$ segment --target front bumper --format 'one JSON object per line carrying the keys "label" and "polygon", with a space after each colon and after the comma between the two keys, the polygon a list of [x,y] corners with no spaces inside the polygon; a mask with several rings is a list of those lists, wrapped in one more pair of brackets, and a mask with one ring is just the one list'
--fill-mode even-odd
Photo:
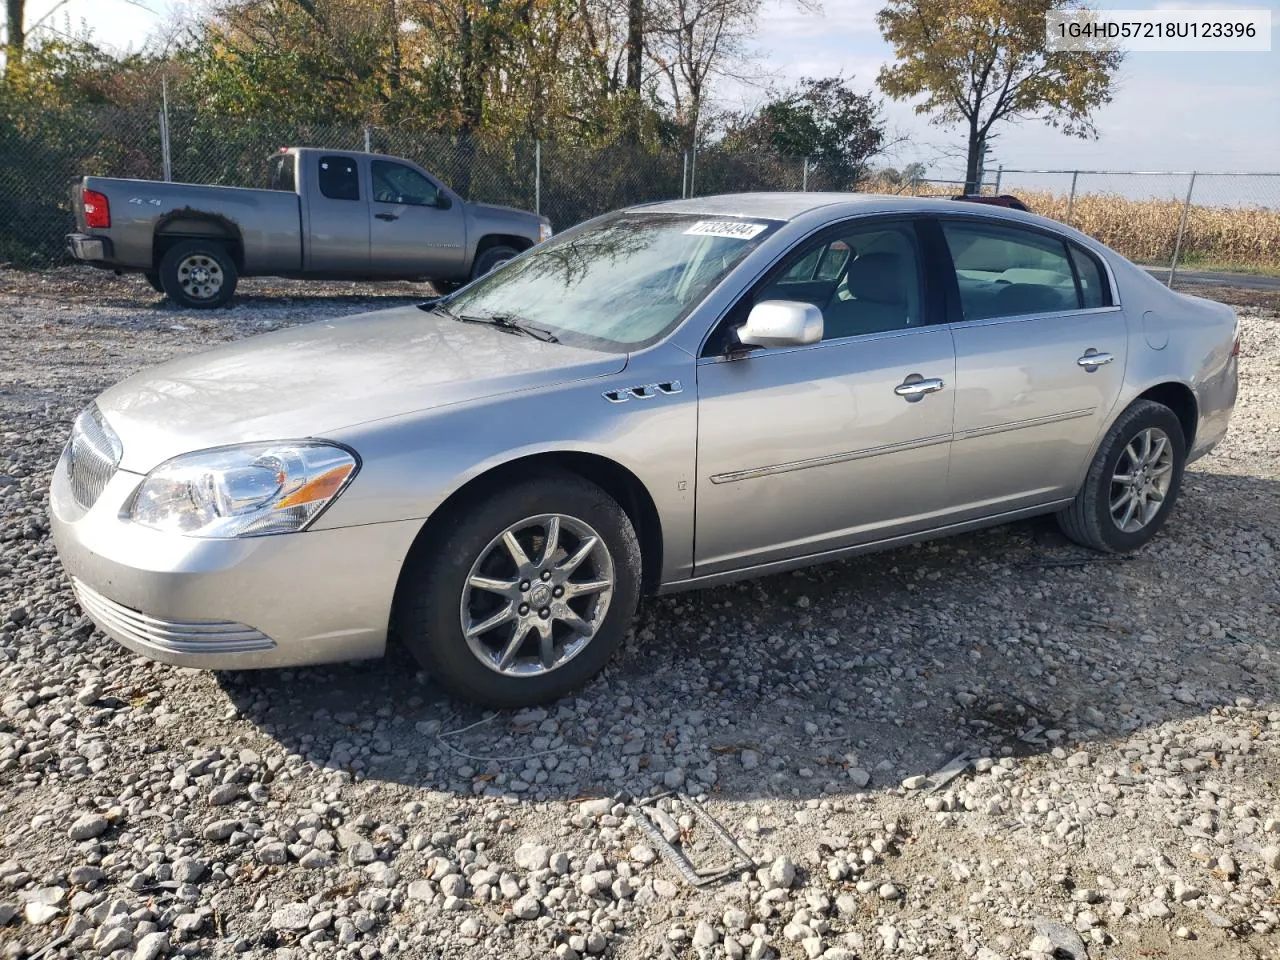
{"label": "front bumper", "polygon": [[239,539],[197,539],[146,529],[121,518],[142,476],[117,470],[96,502],[86,511],[73,497],[63,454],[50,487],[50,521],[56,548],[83,610],[106,635],[135,652],[169,664],[212,669],[239,669],[291,666],[377,657],[384,652],[392,602],[402,563],[421,526],[417,520]]}
{"label": "front bumper", "polygon": [[67,251],[74,259],[95,263],[103,263],[111,260],[113,255],[112,243],[109,238],[98,237],[85,234],[73,233],[65,236]]}

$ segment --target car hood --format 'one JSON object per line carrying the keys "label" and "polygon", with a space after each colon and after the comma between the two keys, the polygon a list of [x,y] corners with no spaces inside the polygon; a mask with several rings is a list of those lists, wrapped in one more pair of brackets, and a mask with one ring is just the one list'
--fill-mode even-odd
{"label": "car hood", "polygon": [[212,351],[178,359],[130,377],[103,393],[96,403],[123,443],[122,469],[144,473],[165,460],[185,452],[240,442],[318,437],[363,422],[560,383],[605,376],[625,368],[626,356],[543,342],[489,325],[463,323],[409,306],[306,325],[251,338]]}

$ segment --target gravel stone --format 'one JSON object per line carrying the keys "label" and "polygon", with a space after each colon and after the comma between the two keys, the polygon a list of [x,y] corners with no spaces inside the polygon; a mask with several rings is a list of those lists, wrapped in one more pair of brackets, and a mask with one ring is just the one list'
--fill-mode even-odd
{"label": "gravel stone", "polygon": [[[31,273],[0,267],[0,861],[0,938],[9,956],[130,958],[145,944],[167,943],[170,956],[399,960],[432,951],[456,957],[660,956],[666,943],[682,958],[968,957],[972,960],[1039,960],[1088,947],[1089,956],[1174,952],[1185,960],[1232,960],[1268,950],[1279,934],[1280,820],[1273,785],[1280,747],[1280,321],[1272,296],[1241,294],[1240,401],[1226,441],[1187,469],[1176,514],[1149,545],[1130,560],[1096,556],[1065,541],[1044,518],[762,579],[648,599],[602,678],[543,708],[488,714],[438,694],[404,651],[392,648],[385,661],[224,674],[178,669],[137,657],[103,637],[78,607],[49,537],[48,490],[72,420],[103,388],[141,368],[256,333],[421,301],[425,285],[247,279],[230,310],[188,311],[168,305],[139,278],[71,267]],[[685,883],[631,820],[630,804],[671,789],[695,798],[757,861],[757,868],[698,889]],[[645,804],[660,832],[701,864],[717,863],[721,845],[677,796]],[[974,761],[943,785],[937,774],[959,755]]]}

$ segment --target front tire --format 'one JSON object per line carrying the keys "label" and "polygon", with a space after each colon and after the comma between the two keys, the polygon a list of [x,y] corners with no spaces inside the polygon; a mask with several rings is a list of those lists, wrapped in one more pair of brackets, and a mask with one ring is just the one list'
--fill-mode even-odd
{"label": "front tire", "polygon": [[1083,485],[1072,504],[1056,515],[1061,529],[1072,541],[1102,552],[1125,553],[1137,550],[1154,537],[1172,512],[1179,493],[1186,460],[1186,443],[1180,421],[1169,408],[1154,402],[1139,399],[1124,411],[1109,430],[1096,455]]}
{"label": "front tire", "polygon": [[233,297],[238,280],[238,272],[234,261],[225,245],[213,240],[195,239],[177,243],[166,252],[160,261],[159,278],[165,293],[174,302],[182,306],[197,309],[213,309],[226,306]]}
{"label": "front tire", "polygon": [[485,275],[518,255],[519,251],[512,247],[505,245],[497,245],[489,248],[477,257],[473,267],[471,278],[474,280]]}
{"label": "front tire", "polygon": [[445,530],[416,547],[405,566],[397,593],[392,629],[429,674],[453,694],[487,706],[507,708],[546,702],[581,686],[601,670],[622,641],[634,614],[640,590],[640,549],[633,526],[623,509],[604,491],[579,477],[559,475],[533,478],[498,491],[448,520]]}

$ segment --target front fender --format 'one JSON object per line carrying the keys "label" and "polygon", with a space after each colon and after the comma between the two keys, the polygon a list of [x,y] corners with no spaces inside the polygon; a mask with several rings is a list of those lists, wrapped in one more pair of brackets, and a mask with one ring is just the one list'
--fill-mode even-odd
{"label": "front fender", "polygon": [[[587,453],[615,462],[640,479],[658,510],[663,532],[663,581],[688,577],[692,562],[694,487],[697,416],[692,359],[674,347],[608,376],[452,406],[342,429],[327,436],[354,448],[363,460],[359,475],[315,525],[319,529],[408,520],[426,521],[448,497],[473,480],[514,460],[552,453]],[[603,394],[649,383],[681,381],[681,391],[621,402],[610,401]]]}

